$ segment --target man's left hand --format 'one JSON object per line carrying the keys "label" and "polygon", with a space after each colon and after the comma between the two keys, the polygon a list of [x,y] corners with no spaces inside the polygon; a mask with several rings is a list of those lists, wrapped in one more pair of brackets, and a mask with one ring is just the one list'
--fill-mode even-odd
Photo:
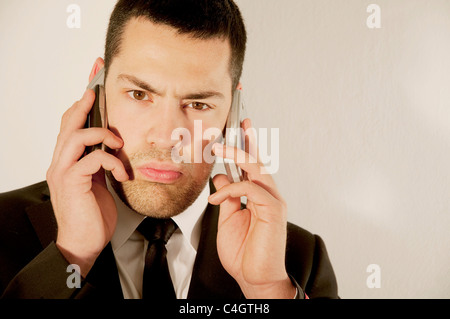
{"label": "man's left hand", "polygon": [[[209,196],[209,203],[220,206],[220,213],[218,225],[217,246],[219,257],[224,268],[239,284],[246,298],[251,299],[278,298],[291,299],[295,297],[296,289],[289,278],[285,266],[285,256],[287,229],[287,206],[280,194],[271,175],[265,172],[264,165],[246,151],[221,145],[216,143],[213,149],[216,156],[232,159],[245,173],[245,181],[230,184],[226,175],[220,174],[214,177],[213,182],[218,192]],[[241,124],[245,132],[251,127],[251,122],[247,119]],[[241,196],[247,196],[247,204],[246,209],[241,209]],[[249,145],[255,145],[256,139],[249,133]],[[245,158],[245,162],[237,162],[238,158]]]}

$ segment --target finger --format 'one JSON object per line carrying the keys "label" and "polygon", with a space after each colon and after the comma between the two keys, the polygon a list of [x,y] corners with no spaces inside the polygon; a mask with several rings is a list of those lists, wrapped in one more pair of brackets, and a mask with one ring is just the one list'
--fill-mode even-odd
{"label": "finger", "polygon": [[256,159],[249,154],[242,150],[238,148],[229,147],[219,143],[213,144],[213,150],[216,156],[233,160],[241,169],[247,173],[246,179],[257,184],[265,189],[278,199],[281,199],[281,195],[278,191],[275,182],[270,174],[266,172],[263,164],[256,161]]}
{"label": "finger", "polygon": [[123,164],[118,158],[101,150],[97,150],[84,157],[73,166],[71,168],[71,175],[75,175],[84,178],[91,178],[95,174],[102,168],[106,170],[111,172],[117,181],[122,182],[128,181],[129,177]]}
{"label": "finger", "polygon": [[66,122],[62,123],[61,131],[72,131],[78,129],[83,128],[85,124],[87,116],[92,108],[95,100],[95,92],[91,89],[87,89],[82,97],[79,101],[74,104],[70,111]]}
{"label": "finger", "polygon": [[53,159],[59,158],[62,146],[67,138],[74,130],[78,129],[83,128],[86,121],[87,116],[94,102],[95,98],[95,91],[87,89],[80,100],[74,103],[62,116],[60,130],[54,152]]}
{"label": "finger", "polygon": [[243,121],[241,125],[244,131],[245,135],[245,152],[249,153],[253,158],[256,158],[257,162],[262,163],[260,159],[259,152],[258,144],[257,143],[256,130],[252,125],[252,124],[251,120],[247,118]]}
{"label": "finger", "polygon": [[233,160],[240,168],[244,170],[248,173],[254,175],[259,174],[260,170],[261,164],[257,162],[257,160],[245,151],[238,148],[224,145],[220,143],[215,143],[212,147],[213,151],[216,156]]}
{"label": "finger", "polygon": [[273,205],[276,200],[268,191],[256,184],[249,181],[244,181],[244,182],[229,184],[224,186],[220,189],[214,194],[209,197],[209,201],[211,204],[218,205],[229,199],[234,198],[239,198],[245,196],[254,204],[260,206],[266,206]]}
{"label": "finger", "polygon": [[80,159],[84,152],[86,147],[96,145],[102,143],[111,149],[119,149],[123,147],[123,140],[116,136],[114,133],[107,129],[103,128],[90,128],[88,129],[80,129],[74,132],[66,142],[58,160],[58,165],[63,169],[71,166]]}
{"label": "finger", "polygon": [[[219,224],[221,224],[228,219],[228,217],[237,211],[241,210],[241,202],[240,198],[230,198],[227,200],[225,200],[219,203],[218,201],[216,205],[220,204]],[[213,183],[217,191],[230,184],[230,183],[226,175],[218,174],[213,179]],[[210,197],[211,198],[215,197],[213,193]],[[214,203],[210,201],[212,205]]]}

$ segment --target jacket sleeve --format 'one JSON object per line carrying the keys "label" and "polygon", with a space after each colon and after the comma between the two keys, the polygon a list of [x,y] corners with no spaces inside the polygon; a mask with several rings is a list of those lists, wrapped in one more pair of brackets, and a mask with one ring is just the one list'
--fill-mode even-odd
{"label": "jacket sleeve", "polygon": [[65,299],[76,298],[80,291],[87,289],[82,281],[80,275],[80,288],[77,287],[76,282],[71,281],[71,275],[77,275],[70,268],[68,269],[69,264],[53,242],[48,246],[19,272],[11,281],[6,288],[1,297],[3,299]]}

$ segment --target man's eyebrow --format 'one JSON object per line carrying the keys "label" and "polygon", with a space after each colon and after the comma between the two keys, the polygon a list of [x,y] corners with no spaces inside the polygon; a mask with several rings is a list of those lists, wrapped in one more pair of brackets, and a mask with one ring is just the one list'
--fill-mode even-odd
{"label": "man's eyebrow", "polygon": [[160,92],[155,89],[149,84],[142,80],[141,80],[134,76],[125,74],[121,74],[116,78],[118,79],[127,81],[137,86],[142,89],[154,94],[158,95],[162,95],[161,92]]}
{"label": "man's eyebrow", "polygon": [[[116,78],[127,81],[135,85],[144,90],[156,95],[162,96],[163,93],[154,88],[148,83],[132,75],[121,74]],[[184,96],[179,97],[180,99],[187,100],[201,100],[210,98],[214,98],[225,99],[225,96],[220,92],[212,90],[213,91],[202,91],[188,94]]]}
{"label": "man's eyebrow", "polygon": [[202,100],[210,98],[214,98],[225,99],[224,95],[221,93],[217,91],[203,91],[205,92],[200,92],[196,93],[188,94],[187,95],[182,97],[182,99],[191,100]]}

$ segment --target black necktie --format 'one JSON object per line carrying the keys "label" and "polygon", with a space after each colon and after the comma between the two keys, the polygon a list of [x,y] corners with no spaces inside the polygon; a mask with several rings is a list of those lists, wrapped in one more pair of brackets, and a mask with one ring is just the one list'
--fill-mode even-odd
{"label": "black necktie", "polygon": [[167,252],[165,245],[177,228],[177,224],[170,219],[161,220],[148,217],[143,220],[137,229],[149,242],[145,258],[145,264],[143,280],[143,299],[175,299],[176,297],[169,271],[166,256]]}

